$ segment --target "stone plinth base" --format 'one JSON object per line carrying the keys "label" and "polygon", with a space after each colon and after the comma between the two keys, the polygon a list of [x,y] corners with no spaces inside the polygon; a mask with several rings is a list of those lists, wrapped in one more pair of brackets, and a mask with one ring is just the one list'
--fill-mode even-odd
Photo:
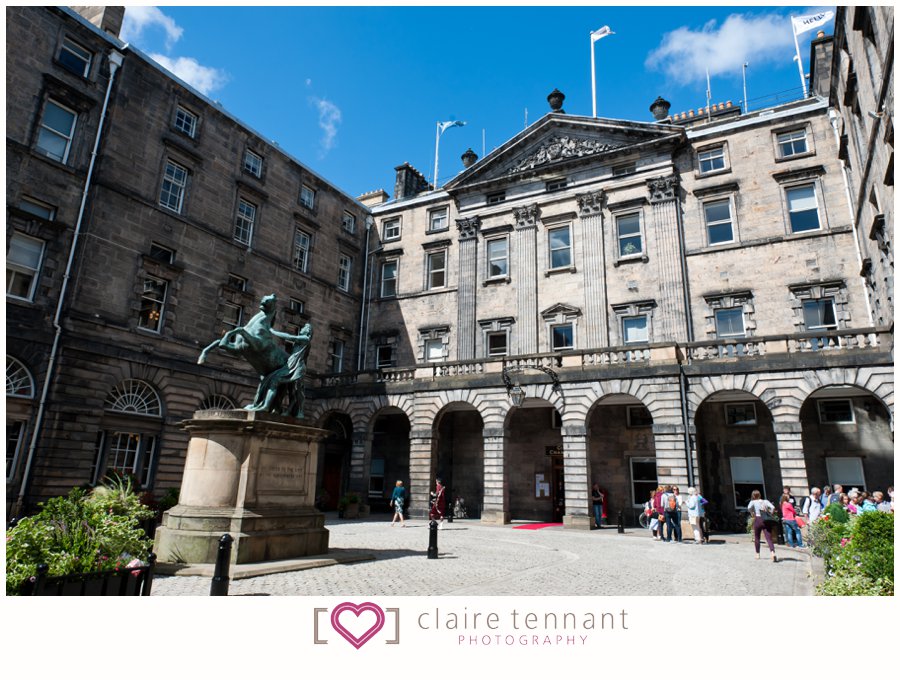
{"label": "stone plinth base", "polygon": [[234,540],[231,557],[233,565],[325,554],[328,550],[328,531],[324,527],[324,515],[313,507],[319,441],[328,435],[327,431],[301,425],[297,419],[240,410],[227,411],[197,411],[192,419],[181,424],[192,434],[188,448],[179,504],[164,514],[162,524],[156,531],[154,549],[161,563],[215,563],[220,537],[227,532]]}
{"label": "stone plinth base", "polygon": [[483,510],[481,516],[480,520],[482,524],[493,525],[502,525],[509,524],[511,520],[508,512],[493,510]]}
{"label": "stone plinth base", "polygon": [[591,530],[593,523],[593,518],[586,515],[567,515],[569,514],[563,516],[563,522],[564,528],[570,529]]}

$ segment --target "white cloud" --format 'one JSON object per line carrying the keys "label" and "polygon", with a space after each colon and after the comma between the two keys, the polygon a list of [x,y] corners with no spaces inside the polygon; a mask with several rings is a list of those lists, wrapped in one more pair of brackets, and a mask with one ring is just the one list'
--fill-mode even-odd
{"label": "white cloud", "polygon": [[219,69],[203,66],[194,59],[189,57],[180,57],[172,58],[159,54],[150,54],[151,58],[205,95],[208,95],[224,86],[228,80],[227,73]]}
{"label": "white cloud", "polygon": [[319,126],[323,132],[323,136],[321,142],[324,155],[333,148],[337,134],[337,126],[340,124],[342,115],[340,109],[334,104],[328,100],[315,97],[311,97],[309,101],[317,108],[319,115]]}
{"label": "white cloud", "polygon": [[312,85],[312,81],[311,78],[307,78],[305,81],[306,86],[309,87]]}
{"label": "white cloud", "polygon": [[168,51],[182,36],[184,30],[176,24],[174,20],[155,7],[127,7],[125,13],[123,24],[120,34],[121,39],[126,42],[139,42],[144,34],[145,29],[155,26],[162,28],[166,35],[165,47]]}
{"label": "white cloud", "polygon": [[660,46],[650,53],[645,63],[647,67],[661,70],[668,76],[681,84],[705,80],[707,67],[711,76],[739,72],[745,62],[757,65],[767,62],[779,61],[788,63],[794,47],[790,19],[784,15],[772,14],[755,16],[734,14],[730,16],[719,26],[714,19],[697,31],[683,26],[665,35]]}

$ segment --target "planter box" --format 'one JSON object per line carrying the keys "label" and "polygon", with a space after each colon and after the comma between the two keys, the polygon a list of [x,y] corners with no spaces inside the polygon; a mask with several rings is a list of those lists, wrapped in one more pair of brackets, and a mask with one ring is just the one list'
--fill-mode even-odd
{"label": "planter box", "polygon": [[35,580],[26,582],[23,586],[20,594],[36,596],[150,596],[151,587],[156,556],[151,553],[148,560],[149,564],[141,567],[123,568],[116,570],[51,577],[46,576],[48,565],[40,565]]}

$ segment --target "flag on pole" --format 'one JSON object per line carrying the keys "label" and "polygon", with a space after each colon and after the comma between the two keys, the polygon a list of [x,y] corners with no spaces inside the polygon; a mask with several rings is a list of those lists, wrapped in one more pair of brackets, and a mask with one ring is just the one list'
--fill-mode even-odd
{"label": "flag on pole", "polygon": [[797,17],[791,17],[794,34],[799,35],[819,27],[825,24],[834,17],[834,11],[826,11],[816,14]]}
{"label": "flag on pole", "polygon": [[613,35],[614,33],[608,26],[604,26],[599,29],[591,33],[591,39],[592,43],[600,39],[609,35]]}
{"label": "flag on pole", "polygon": [[466,125],[466,121],[449,121],[445,122],[439,122],[439,131],[441,135],[446,129],[457,126],[462,126]]}

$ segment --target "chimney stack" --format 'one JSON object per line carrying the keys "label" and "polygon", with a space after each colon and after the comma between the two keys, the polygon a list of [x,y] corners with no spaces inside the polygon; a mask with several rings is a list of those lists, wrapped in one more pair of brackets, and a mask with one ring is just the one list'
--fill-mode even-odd
{"label": "chimney stack", "polygon": [[102,30],[118,38],[122,27],[126,8],[123,6],[70,6],[71,9]]}
{"label": "chimney stack", "polygon": [[395,167],[396,177],[394,191],[394,196],[395,200],[400,200],[411,197],[423,192],[431,189],[431,185],[427,181],[421,173],[407,162]]}

